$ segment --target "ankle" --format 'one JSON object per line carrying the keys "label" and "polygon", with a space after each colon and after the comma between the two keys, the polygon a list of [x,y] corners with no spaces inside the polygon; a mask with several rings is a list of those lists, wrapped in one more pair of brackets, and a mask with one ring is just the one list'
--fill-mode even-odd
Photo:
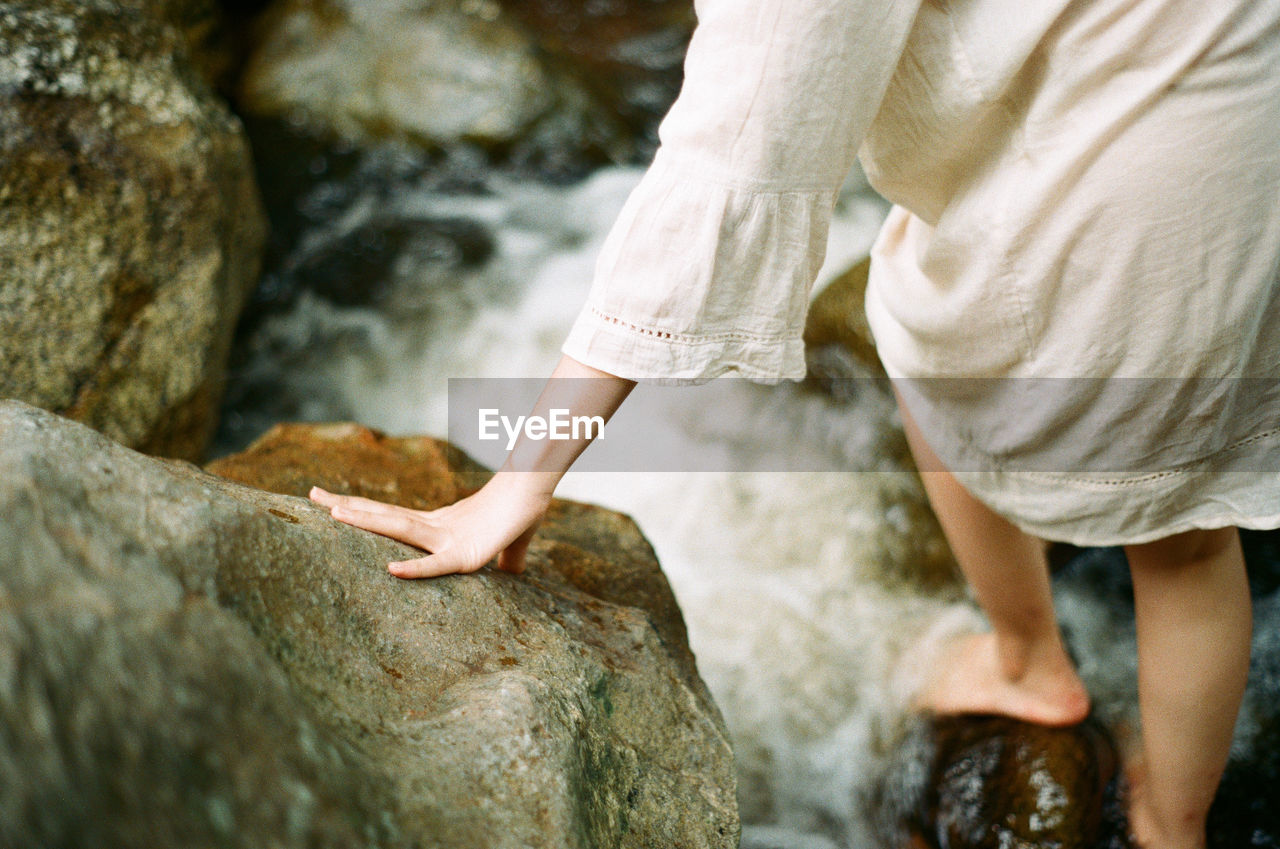
{"label": "ankle", "polygon": [[995,634],[985,633],[957,639],[916,702],[918,707],[944,714],[979,713],[1004,715],[1029,722],[1053,726],[1073,725],[1085,719],[1089,710],[1089,697],[1082,683],[1069,663],[1060,675],[1048,673],[1035,662],[1033,655],[1013,659],[1024,666],[1011,677],[1003,670]]}
{"label": "ankle", "polygon": [[1075,668],[1056,630],[1032,636],[996,632],[996,651],[1002,675],[1011,683],[1040,678],[1076,678]]}
{"label": "ankle", "polygon": [[1144,833],[1140,833],[1135,829],[1133,837],[1138,849],[1205,849],[1207,844],[1204,829],[1181,831],[1172,833],[1160,831],[1159,829],[1147,829]]}
{"label": "ankle", "polygon": [[1139,793],[1129,806],[1130,828],[1139,849],[1203,849],[1206,845],[1206,818],[1203,812],[1186,812],[1179,814],[1162,814],[1145,803],[1144,794]]}

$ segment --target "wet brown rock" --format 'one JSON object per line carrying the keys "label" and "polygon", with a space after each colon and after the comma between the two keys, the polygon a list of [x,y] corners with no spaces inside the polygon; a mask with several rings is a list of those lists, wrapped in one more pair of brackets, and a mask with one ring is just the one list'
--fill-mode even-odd
{"label": "wet brown rock", "polygon": [[[678,610],[644,538],[626,518],[580,505],[559,504],[532,551],[531,575],[492,572],[408,583],[388,576],[384,563],[410,555],[409,547],[337,523],[305,499],[253,489],[182,462],[146,458],[74,423],[18,402],[0,404],[0,652],[11,659],[0,683],[0,845],[494,847],[733,847],[738,836],[731,754],[720,717],[697,678]],[[216,464],[221,473],[296,493],[313,482],[422,506],[441,504],[476,485],[484,472],[433,439],[392,440],[355,426],[282,427],[245,454]]]}
{"label": "wet brown rock", "polygon": [[[244,298],[256,279],[265,226],[240,125],[190,63],[185,29],[140,2],[16,0],[0,9],[0,397],[16,397],[82,421],[124,443],[155,454],[199,458],[214,427],[230,336]],[[184,20],[199,30],[198,15]]]}
{"label": "wet brown rock", "polygon": [[503,9],[529,31],[543,53],[585,87],[608,115],[622,121],[631,132],[641,136],[653,132],[655,120],[664,114],[679,92],[685,48],[695,22],[693,4],[685,0],[615,0],[605,3],[582,0],[499,0]]}
{"label": "wet brown rock", "polygon": [[1119,794],[1119,759],[1109,734],[1093,720],[1068,728],[1048,728],[1003,717],[957,716],[921,721],[899,750],[897,764],[883,788],[881,819],[888,827],[882,828],[896,843],[942,849],[1124,849],[1128,846]]}

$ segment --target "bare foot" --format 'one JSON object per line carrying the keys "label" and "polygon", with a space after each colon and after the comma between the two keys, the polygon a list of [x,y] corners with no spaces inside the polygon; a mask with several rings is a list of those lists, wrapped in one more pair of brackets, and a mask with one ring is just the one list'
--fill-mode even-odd
{"label": "bare foot", "polygon": [[1090,705],[1087,691],[1065,655],[1056,663],[1028,664],[1021,674],[1015,677],[1008,674],[998,655],[995,634],[988,633],[959,637],[937,660],[933,672],[916,700],[916,707],[942,714],[997,714],[1049,726],[1075,725],[1088,715]]}

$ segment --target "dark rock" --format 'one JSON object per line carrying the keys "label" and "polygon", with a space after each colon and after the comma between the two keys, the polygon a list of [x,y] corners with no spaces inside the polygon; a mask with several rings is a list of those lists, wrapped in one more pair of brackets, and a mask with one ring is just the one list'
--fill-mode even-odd
{"label": "dark rock", "polygon": [[1092,720],[1070,728],[1049,728],[1002,717],[960,716],[918,721],[899,747],[879,789],[875,816],[887,846],[910,842],[935,849],[1101,849],[1125,849],[1127,840],[1120,796],[1119,758],[1108,734]]}
{"label": "dark rock", "polygon": [[400,284],[417,288],[433,275],[448,275],[462,268],[481,265],[493,255],[494,239],[481,224],[463,219],[404,219],[388,217],[374,219],[316,250],[299,256],[294,267],[281,270],[286,279],[305,280],[309,290],[340,306],[381,305]]}
{"label": "dark rock", "polygon": [[601,3],[588,0],[499,0],[502,8],[532,34],[541,51],[591,93],[601,113],[618,122],[639,141],[638,151],[644,156],[657,145],[656,126],[679,92],[685,51],[694,22],[693,4],[685,0],[610,0]]}
{"label": "dark rock", "polygon": [[1280,849],[1280,805],[1277,794],[1280,787],[1280,595],[1268,578],[1280,571],[1280,531],[1244,533],[1246,556],[1254,583],[1254,632],[1248,688],[1241,714],[1241,726],[1251,733],[1236,736],[1239,744],[1234,747],[1209,816],[1207,834],[1209,849],[1234,849],[1238,847],[1256,847],[1260,849]]}
{"label": "dark rock", "polygon": [[251,314],[256,304],[271,304],[281,299],[276,292],[266,291],[268,275],[281,267],[305,230],[335,220],[356,201],[356,187],[367,182],[355,173],[362,158],[355,146],[302,131],[282,120],[246,116],[244,120],[252,148],[257,179],[270,223],[270,231],[264,261],[266,273],[259,289],[254,292],[246,311]]}
{"label": "dark rock", "polygon": [[0,10],[0,396],[20,398],[94,426],[115,439],[148,452],[188,458],[200,457],[215,425],[227,348],[241,304],[256,280],[264,224],[241,127],[191,65],[183,31],[138,3],[14,0]]}
{"label": "dark rock", "polygon": [[190,61],[209,84],[223,96],[228,96],[232,91],[236,75],[243,58],[237,45],[235,37],[218,0],[119,0],[121,2],[151,13],[172,23],[183,35]]}
{"label": "dark rock", "polygon": [[804,334],[810,377],[822,384],[839,397],[856,391],[859,386],[839,384],[859,384],[882,383],[886,377],[865,315],[864,302],[870,264],[867,257],[832,281],[817,295],[810,306]]}
{"label": "dark rock", "polygon": [[1241,542],[1249,574],[1251,593],[1256,600],[1275,595],[1280,589],[1280,531],[1261,531],[1241,530]]}
{"label": "dark rock", "polygon": [[1280,805],[1277,798],[1277,790],[1280,786],[1280,715],[1274,714],[1265,718],[1262,728],[1252,740],[1248,752],[1233,758],[1228,766],[1209,816],[1207,835],[1209,849],[1236,849],[1241,846],[1256,849],[1280,849]]}
{"label": "dark rock", "polygon": [[[1234,849],[1238,847],[1280,847],[1280,807],[1276,804],[1274,788],[1280,785],[1280,634],[1280,531],[1241,531],[1241,539],[1253,597],[1254,631],[1249,679],[1234,746],[1208,820],[1207,836],[1210,849]],[[1069,591],[1076,605],[1088,604],[1088,616],[1108,623],[1108,632],[1126,646],[1133,635],[1133,589],[1123,551],[1115,548],[1078,550],[1054,575],[1055,592]],[[1118,703],[1137,698],[1131,686],[1125,693],[1106,693],[1096,706],[1100,713],[1108,714],[1118,721],[1116,728],[1123,728],[1133,705]],[[1096,669],[1115,664],[1115,658],[1096,654],[1115,650],[1114,645],[1097,646],[1085,641],[1073,646],[1081,655],[1082,666]]]}
{"label": "dark rock", "polygon": [[[0,406],[0,729],[0,846],[187,846],[732,847],[738,836],[732,761],[722,722],[696,673],[679,611],[648,546],[631,521],[610,512],[561,502],[533,547],[531,575],[519,577],[493,572],[412,583],[388,576],[384,563],[411,554],[409,547],[337,523],[307,500],[255,490],[180,462],[146,458],[75,424],[18,402]],[[249,453],[217,464],[222,473],[296,492],[315,482],[420,506],[438,506],[477,485],[485,473],[442,443],[424,439],[392,440],[351,425],[279,430]]]}

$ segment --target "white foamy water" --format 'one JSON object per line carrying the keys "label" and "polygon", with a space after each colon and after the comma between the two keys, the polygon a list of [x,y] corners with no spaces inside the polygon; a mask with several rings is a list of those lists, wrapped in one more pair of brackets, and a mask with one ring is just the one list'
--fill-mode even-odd
{"label": "white foamy water", "polygon": [[[978,625],[976,614],[953,590],[929,593],[911,579],[911,563],[902,562],[914,529],[902,504],[920,497],[914,481],[888,455],[897,438],[895,413],[889,399],[872,392],[844,405],[789,384],[765,388],[728,380],[714,403],[692,411],[673,407],[659,427],[697,446],[733,441],[735,420],[766,418],[759,444],[738,445],[738,451],[815,451],[833,469],[852,465],[884,471],[836,473],[570,473],[558,494],[609,506],[633,515],[653,543],[685,613],[700,669],[726,716],[738,754],[745,846],[749,849],[821,849],[875,846],[862,804],[903,712],[916,658],[948,634]],[[497,236],[495,258],[446,282],[407,275],[380,308],[339,307],[306,295],[287,313],[270,318],[254,336],[255,358],[280,384],[304,399],[303,419],[352,418],[394,434],[446,434],[448,377],[542,377],[554,367],[561,342],[586,295],[599,245],[642,170],[614,168],[570,189],[523,183],[495,183],[488,197],[445,197],[407,187],[387,206],[356,205],[334,232],[357,227],[376,211],[409,217],[457,217],[482,222]],[[846,188],[833,225],[828,261],[816,289],[864,255],[884,213],[884,204],[855,182]],[[1071,613],[1083,632],[1097,619],[1083,602]]]}

